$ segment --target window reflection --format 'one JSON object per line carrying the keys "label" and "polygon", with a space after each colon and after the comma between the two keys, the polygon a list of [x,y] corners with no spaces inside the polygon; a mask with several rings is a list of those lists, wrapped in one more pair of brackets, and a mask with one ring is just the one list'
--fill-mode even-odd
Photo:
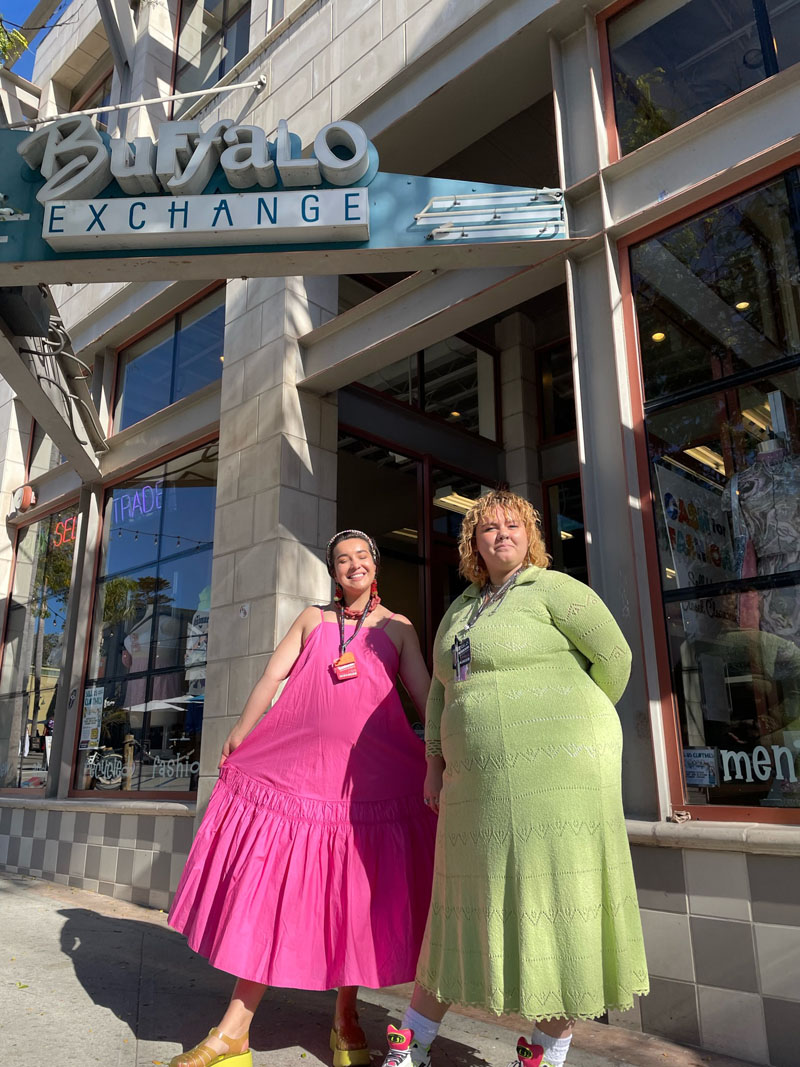
{"label": "window reflection", "polygon": [[21,529],[18,537],[13,586],[6,629],[0,688],[0,787],[41,788],[45,785],[55,718],[56,695],[62,682],[63,645],[77,526],[77,510],[70,508]]}
{"label": "window reflection", "polygon": [[[690,800],[712,803],[747,804],[784,807],[800,805],[800,652],[796,643],[767,630],[741,626],[741,596],[753,596],[754,615],[764,614],[763,594],[753,592],[700,598],[695,601],[669,604],[667,611],[671,651],[683,732],[684,756]],[[794,605],[798,602],[796,585],[780,591]]]}
{"label": "window reflection", "polygon": [[211,294],[121,353],[117,411],[117,431],[121,430],[188,396],[221,377],[224,351],[224,310],[225,288]]}
{"label": "window reflection", "polygon": [[216,442],[138,476],[107,494],[103,559],[96,591],[89,673],[84,699],[75,786],[79,789],[190,791],[196,789],[204,702],[217,467]]}
{"label": "window reflection", "polygon": [[687,783],[693,799],[713,803],[800,805],[800,796],[782,746],[795,753],[800,670],[800,330],[797,175],[794,171],[634,247],[631,251],[645,390],[645,407],[661,574],[677,697],[681,715]]}
{"label": "window reflection", "polygon": [[548,551],[551,555],[553,568],[568,574],[583,582],[588,583],[588,571],[586,549],[586,543],[580,477],[572,477],[549,485],[547,489],[547,514],[548,522],[547,539]]}
{"label": "window reflection", "polygon": [[542,437],[544,441],[564,435],[574,433],[576,429],[576,419],[571,351],[569,341],[565,340],[538,352],[537,357],[541,394]]}
{"label": "window reflection", "polygon": [[[199,90],[214,84],[245,56],[249,48],[250,4],[245,0],[182,0],[178,44],[178,61],[175,80],[175,93]],[[188,101],[175,103],[175,118],[192,103]]]}
{"label": "window reflection", "polygon": [[650,0],[632,5],[607,21],[617,125],[621,150],[628,153],[775,73],[788,67],[800,60],[800,3],[796,0],[771,0],[759,5],[750,0],[727,0],[723,5],[713,0]]}
{"label": "window reflection", "polygon": [[790,173],[634,247],[631,256],[639,333],[642,349],[646,399],[651,402],[661,396],[771,363],[800,350],[800,310],[797,281],[800,271],[797,236],[792,221],[800,218],[797,172]]}
{"label": "window reflection", "polygon": [[467,431],[492,440],[496,439],[495,384],[495,363],[493,357],[458,336],[454,336],[370,374],[361,379],[358,384],[375,390],[401,403],[414,407]]}

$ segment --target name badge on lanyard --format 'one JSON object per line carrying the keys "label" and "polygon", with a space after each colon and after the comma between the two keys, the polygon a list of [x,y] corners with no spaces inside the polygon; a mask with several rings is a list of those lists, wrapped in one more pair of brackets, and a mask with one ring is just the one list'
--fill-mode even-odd
{"label": "name badge on lanyard", "polygon": [[471,646],[468,634],[471,629],[477,622],[486,609],[493,608],[491,615],[496,612],[507,593],[512,588],[523,568],[519,568],[496,590],[492,592],[487,586],[475,606],[470,617],[461,633],[456,635],[451,649],[454,680],[458,682],[465,682],[470,677],[471,653]]}
{"label": "name badge on lanyard", "polygon": [[452,656],[454,676],[456,681],[465,681],[469,678],[471,658],[471,646],[469,637],[465,635],[461,636],[456,636],[452,648]]}

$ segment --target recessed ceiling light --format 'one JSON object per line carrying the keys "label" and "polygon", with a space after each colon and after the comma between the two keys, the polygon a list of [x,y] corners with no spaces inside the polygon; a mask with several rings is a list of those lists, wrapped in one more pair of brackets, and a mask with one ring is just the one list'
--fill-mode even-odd
{"label": "recessed ceiling light", "polygon": [[666,339],[666,334],[661,331],[655,331],[651,336],[653,341],[659,343]]}
{"label": "recessed ceiling light", "polygon": [[735,304],[735,308],[740,311],[743,311],[749,308],[750,302],[746,300],[742,300]]}

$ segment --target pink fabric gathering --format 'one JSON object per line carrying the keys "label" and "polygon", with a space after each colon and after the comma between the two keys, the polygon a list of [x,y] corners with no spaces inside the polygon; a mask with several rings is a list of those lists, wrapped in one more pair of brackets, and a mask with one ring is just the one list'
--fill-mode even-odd
{"label": "pink fabric gathering", "polygon": [[382,627],[364,627],[348,648],[357,656],[358,678],[336,683],[330,666],[338,654],[338,625],[323,621],[311,632],[279,699],[225,763],[189,855],[169,917],[170,925],[185,934],[191,947],[222,971],[273,986],[323,990],[343,985],[386,986],[413,980],[430,899],[436,819],[423,803],[424,747],[409,725],[395,685],[399,657],[395,645]]}

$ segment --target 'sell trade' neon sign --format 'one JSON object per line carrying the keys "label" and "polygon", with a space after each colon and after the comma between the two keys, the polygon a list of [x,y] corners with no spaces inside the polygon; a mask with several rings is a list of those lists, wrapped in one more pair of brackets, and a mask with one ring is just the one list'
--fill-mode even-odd
{"label": "'sell trade' neon sign", "polygon": [[77,516],[73,516],[65,520],[58,521],[53,528],[51,535],[51,543],[53,547],[58,548],[68,543],[75,543],[76,535]]}
{"label": "'sell trade' neon sign", "polygon": [[113,507],[112,512],[114,525],[121,525],[134,520],[137,515],[145,516],[161,510],[163,499],[163,483],[159,482],[152,485],[145,485],[131,493],[123,492],[113,497]]}

